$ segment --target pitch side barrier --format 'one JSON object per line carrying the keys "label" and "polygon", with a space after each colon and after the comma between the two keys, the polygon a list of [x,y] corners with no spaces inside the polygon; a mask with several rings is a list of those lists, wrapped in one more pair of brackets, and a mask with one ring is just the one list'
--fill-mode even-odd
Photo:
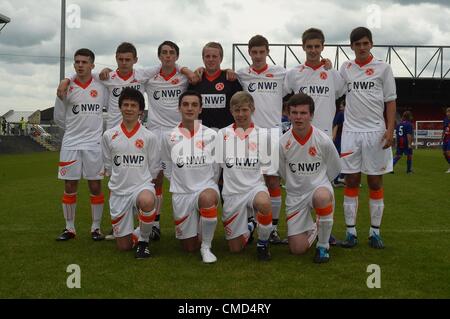
{"label": "pitch side barrier", "polygon": [[[450,80],[450,46],[416,45],[374,45],[372,52],[375,57],[379,59],[383,59],[392,66],[393,71],[395,78],[427,79],[446,80]],[[300,44],[269,44],[270,52],[269,61],[276,65],[281,65],[286,68],[294,67],[296,65],[301,64],[305,54]],[[333,61],[333,67],[338,69],[343,62],[354,58],[354,54],[349,45],[337,44],[326,44],[322,56]],[[235,70],[247,66],[251,64],[248,54],[248,43],[236,43],[232,45],[232,68]]]}

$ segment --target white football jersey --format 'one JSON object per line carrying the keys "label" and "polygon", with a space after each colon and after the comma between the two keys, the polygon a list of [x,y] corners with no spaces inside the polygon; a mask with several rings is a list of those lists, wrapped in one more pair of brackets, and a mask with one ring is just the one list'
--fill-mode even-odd
{"label": "white football jersey", "polygon": [[160,169],[160,145],[156,136],[139,123],[132,131],[128,132],[123,124],[117,126],[106,131],[105,132],[102,139],[102,148],[106,175],[111,175],[108,185],[109,189],[114,193],[118,195],[127,195],[131,194],[144,185],[152,185],[151,180],[156,178]]}
{"label": "white football jersey", "polygon": [[148,81],[145,88],[148,96],[149,104],[148,118],[147,127],[151,130],[162,128],[170,129],[176,126],[181,121],[181,117],[178,108],[179,96],[188,88],[188,78],[175,69],[173,73],[166,77],[165,77],[159,72]]}
{"label": "white football jersey", "polygon": [[343,129],[348,131],[357,132],[362,132],[383,131],[386,129],[385,122],[383,115],[385,102],[393,101],[397,99],[395,80],[390,65],[380,60],[376,60],[372,56],[368,63],[360,65],[353,60],[344,62],[340,69],[340,73],[346,83],[346,96],[345,119]]}
{"label": "white football jersey", "polygon": [[62,142],[62,148],[69,150],[96,150],[101,148],[101,138],[103,130],[103,108],[107,102],[107,92],[104,86],[99,82],[92,78],[85,84],[80,83],[78,80],[74,80],[70,85],[66,96],[64,100],[56,99],[54,110],[54,119],[56,124],[65,130],[64,136]]}
{"label": "white football jersey", "polygon": [[135,69],[131,74],[126,77],[121,77],[117,70],[110,72],[108,79],[102,82],[107,88],[109,92],[108,113],[107,128],[111,128],[119,125],[122,121],[122,115],[118,103],[120,95],[123,89],[127,87],[130,87],[140,91],[143,95],[145,92],[145,83],[156,74],[159,72],[160,67],[159,65],[154,67],[143,69]]}
{"label": "white football jersey", "polygon": [[242,129],[235,130],[237,125],[233,124],[218,131],[216,146],[216,160],[223,169],[223,189],[222,194],[226,195],[241,194],[247,193],[259,185],[264,186],[265,184],[261,162],[259,154],[260,149],[259,144],[265,142],[261,140],[263,134],[258,134],[258,128],[253,126],[244,132]]}
{"label": "white football jersey", "polygon": [[163,137],[161,149],[161,155],[164,174],[170,181],[170,193],[187,194],[196,192],[215,185],[218,177],[219,167],[214,160],[214,152],[217,133],[213,130],[201,124],[197,132],[193,136],[180,124]]}
{"label": "white football jersey", "polygon": [[312,191],[320,185],[327,184],[337,176],[341,170],[340,157],[330,137],[320,130],[312,126],[308,135],[303,140],[297,135],[291,129],[280,138],[279,151],[280,160],[279,167],[280,174],[286,183],[286,191],[288,197],[301,196]]}
{"label": "white football jersey", "polygon": [[315,105],[315,110],[312,124],[323,131],[329,136],[332,136],[333,121],[336,111],[336,106],[335,101],[343,94],[343,90],[345,83],[337,70],[332,69],[326,70],[322,64],[316,68],[303,64],[288,71],[285,78],[284,86],[286,94],[295,93],[303,93],[308,95],[313,98]]}
{"label": "white football jersey", "polygon": [[255,70],[251,67],[244,68],[237,71],[237,76],[240,83],[244,90],[251,94],[254,100],[255,106],[255,111],[252,118],[256,126],[263,128],[270,128],[281,127],[282,108],[283,100],[282,102],[284,92],[283,87],[286,71],[283,67],[273,65],[271,66],[267,65],[263,70]]}

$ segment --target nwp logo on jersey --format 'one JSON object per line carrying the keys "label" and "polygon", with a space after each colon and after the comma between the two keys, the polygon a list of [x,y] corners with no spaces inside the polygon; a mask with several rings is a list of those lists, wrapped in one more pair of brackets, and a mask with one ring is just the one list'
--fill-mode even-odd
{"label": "nwp logo on jersey", "polygon": [[143,162],[145,161],[145,157],[142,155],[116,155],[113,160],[114,164],[118,167],[122,165],[126,167],[131,167],[142,166]]}
{"label": "nwp logo on jersey", "polygon": [[203,166],[207,164],[207,159],[205,155],[197,155],[192,156],[181,156],[177,158],[175,162],[178,168],[182,168],[186,166],[188,168],[194,167],[197,166]]}
{"label": "nwp logo on jersey", "polygon": [[78,114],[81,112],[84,113],[98,113],[100,110],[100,105],[98,104],[83,104],[79,105],[73,105],[72,110],[73,114],[77,115]]}
{"label": "nwp logo on jersey", "polygon": [[375,86],[375,82],[371,81],[356,81],[358,82],[354,82],[348,83],[348,92],[350,92],[353,90],[357,91],[370,90],[374,88]]}
{"label": "nwp logo on jersey", "polygon": [[329,94],[330,90],[331,89],[327,86],[323,86],[313,85],[311,86],[303,86],[299,88],[299,93],[303,93],[309,95],[323,95],[327,96]]}
{"label": "nwp logo on jersey", "polygon": [[232,168],[236,166],[238,168],[256,168],[259,163],[259,162],[258,158],[245,158],[247,157],[240,158],[235,158],[231,157],[233,158],[226,158],[225,160],[225,164],[227,168]]}
{"label": "nwp logo on jersey", "polygon": [[112,93],[115,98],[119,97],[123,89],[127,87],[134,88],[134,89],[139,90],[141,89],[141,85],[139,84],[137,85],[132,85],[124,87],[117,87],[112,90]]}
{"label": "nwp logo on jersey", "polygon": [[166,89],[168,90],[155,91],[153,94],[153,99],[156,100],[160,100],[161,98],[166,99],[176,99],[181,95],[182,91],[181,89]]}
{"label": "nwp logo on jersey", "polygon": [[288,163],[289,168],[290,170],[293,174],[302,175],[313,175],[317,173],[322,163],[318,162],[313,162],[311,163]]}
{"label": "nwp logo on jersey", "polygon": [[256,91],[265,92],[275,93],[277,89],[278,85],[278,83],[276,82],[253,82],[248,85],[248,90],[251,94],[252,93]]}

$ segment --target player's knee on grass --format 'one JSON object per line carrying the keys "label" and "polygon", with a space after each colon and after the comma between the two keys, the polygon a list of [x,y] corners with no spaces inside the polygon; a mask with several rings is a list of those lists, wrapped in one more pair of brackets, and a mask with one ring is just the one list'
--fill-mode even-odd
{"label": "player's knee on grass", "polygon": [[197,251],[200,249],[200,245],[201,243],[198,236],[197,236],[181,240],[181,243],[183,250],[189,253],[192,253]]}
{"label": "player's knee on grass", "polygon": [[138,196],[137,201],[137,207],[138,207],[143,211],[147,212],[151,212],[155,207],[155,199],[154,195],[151,191],[147,190],[143,190]]}
{"label": "player's knee on grass", "polygon": [[332,204],[333,200],[333,196],[330,191],[330,190],[324,187],[320,187],[314,192],[313,197],[313,206],[315,209],[320,208],[318,209],[323,208],[328,206]]}
{"label": "player's knee on grass", "polygon": [[238,253],[242,251],[244,249],[246,240],[245,241],[244,235],[240,235],[242,236],[228,240],[228,244],[230,252],[233,253]]}
{"label": "player's knee on grass", "polygon": [[116,237],[116,244],[119,251],[128,251],[133,249],[132,233],[123,237]]}
{"label": "player's knee on grass", "polygon": [[88,182],[88,186],[90,191],[92,195],[98,195],[102,192],[101,181],[99,180],[89,180]]}
{"label": "player's knee on grass", "polygon": [[271,202],[269,195],[265,192],[258,192],[255,197],[253,204],[257,211],[264,215],[268,214],[272,211],[272,207]]}
{"label": "player's knee on grass", "polygon": [[218,195],[216,191],[212,189],[205,189],[199,196],[199,208],[208,208],[219,205],[218,204]]}
{"label": "player's knee on grass", "polygon": [[290,236],[288,238],[288,244],[290,252],[295,255],[302,255],[306,253],[310,247],[310,244],[308,240],[308,235],[307,233],[303,233],[301,234]]}
{"label": "player's knee on grass", "polygon": [[377,191],[381,189],[383,186],[383,184],[382,175],[368,175],[367,177],[368,185],[371,191],[372,190]]}

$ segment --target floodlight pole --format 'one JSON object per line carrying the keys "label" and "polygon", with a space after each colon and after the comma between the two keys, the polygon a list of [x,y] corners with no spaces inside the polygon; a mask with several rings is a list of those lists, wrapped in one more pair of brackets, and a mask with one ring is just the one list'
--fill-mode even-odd
{"label": "floodlight pole", "polygon": [[60,80],[64,79],[65,77],[65,36],[66,16],[66,0],[61,0],[61,30],[60,51]]}

